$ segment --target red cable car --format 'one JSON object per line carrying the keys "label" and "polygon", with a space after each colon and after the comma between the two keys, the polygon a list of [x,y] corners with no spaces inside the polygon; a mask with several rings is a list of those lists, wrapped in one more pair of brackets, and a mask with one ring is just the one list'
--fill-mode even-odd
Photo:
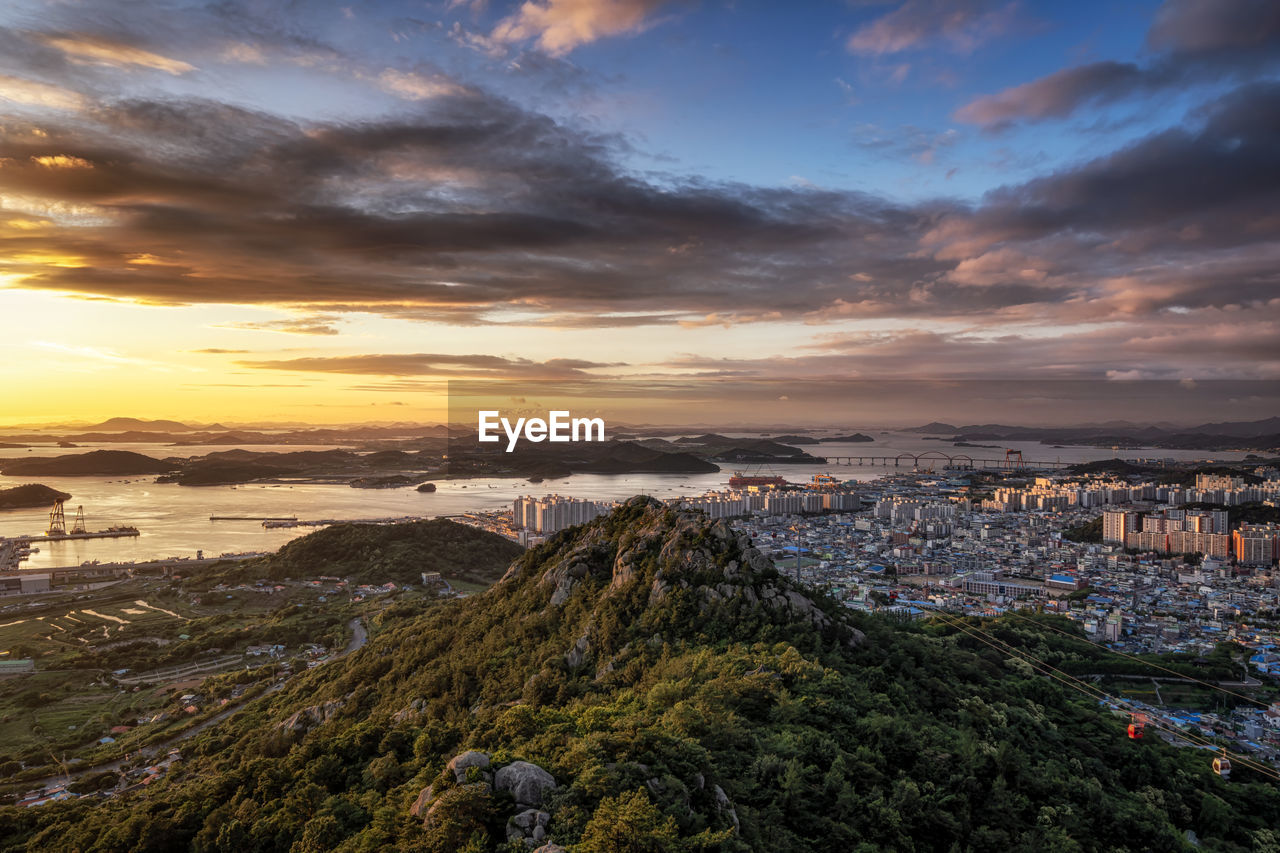
{"label": "red cable car", "polygon": [[1127,728],[1127,733],[1129,738],[1135,740],[1144,738],[1144,732],[1147,719],[1146,715],[1140,714],[1133,714]]}

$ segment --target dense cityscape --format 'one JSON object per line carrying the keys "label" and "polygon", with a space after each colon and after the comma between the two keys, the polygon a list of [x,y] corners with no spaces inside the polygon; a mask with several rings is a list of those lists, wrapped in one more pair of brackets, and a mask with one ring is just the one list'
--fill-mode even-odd
{"label": "dense cityscape", "polygon": [[[1058,614],[1076,622],[1092,641],[1123,654],[1208,656],[1226,642],[1247,651],[1248,665],[1220,682],[1222,686],[1280,685],[1280,522],[1230,524],[1230,506],[1280,507],[1280,470],[1258,465],[1245,476],[1198,473],[1188,488],[1135,477],[1057,474],[996,478],[985,495],[963,472],[902,474],[867,482],[843,482],[829,475],[815,475],[809,486],[757,487],[669,499],[670,504],[732,521],[798,581],[826,589],[850,608],[921,620],[941,612],[991,617],[1022,611]],[[1168,725],[1226,739],[1237,749],[1280,764],[1280,703],[1245,703],[1219,712],[1162,706],[1158,679],[1152,700],[1135,705]],[[531,547],[557,532],[607,514],[618,504],[551,495],[517,499],[510,513],[472,514],[469,520]],[[1196,681],[1172,672],[1171,682]]]}

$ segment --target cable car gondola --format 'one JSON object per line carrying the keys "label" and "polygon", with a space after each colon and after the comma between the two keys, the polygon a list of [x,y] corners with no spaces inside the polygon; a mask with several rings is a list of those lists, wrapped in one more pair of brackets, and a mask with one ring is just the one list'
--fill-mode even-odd
{"label": "cable car gondola", "polygon": [[1226,756],[1225,750],[1223,750],[1223,755],[1214,758],[1212,763],[1213,771],[1218,775],[1225,780],[1229,779],[1231,768],[1231,762]]}
{"label": "cable car gondola", "polygon": [[1138,740],[1143,738],[1146,724],[1149,718],[1144,714],[1132,714],[1130,723],[1128,724],[1127,731],[1128,737],[1133,740]]}

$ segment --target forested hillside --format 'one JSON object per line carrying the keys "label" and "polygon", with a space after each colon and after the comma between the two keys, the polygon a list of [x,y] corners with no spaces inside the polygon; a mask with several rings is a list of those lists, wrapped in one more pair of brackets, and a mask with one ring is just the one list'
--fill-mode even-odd
{"label": "forested hillside", "polygon": [[[341,662],[319,668],[193,742],[182,769],[148,791],[104,803],[83,800],[26,810],[0,809],[0,850],[407,851],[802,851],[1017,851],[1277,850],[1280,791],[1243,770],[1229,784],[1209,772],[1206,752],[1126,739],[1122,720],[995,649],[941,624],[908,625],[851,616],[833,602],[797,587],[729,527],[637,497],[608,517],[564,533],[520,557],[489,592],[401,617],[386,614],[379,634]],[[1001,636],[1047,657],[1071,640],[1026,621],[1002,627]]]}
{"label": "forested hillside", "polygon": [[501,575],[501,568],[525,551],[521,546],[503,537],[446,519],[434,519],[396,524],[338,523],[291,541],[269,556],[245,562],[237,568],[219,567],[219,576],[225,578],[300,578],[327,575],[349,579],[357,583],[420,583],[422,572],[439,572],[447,579],[489,585]]}

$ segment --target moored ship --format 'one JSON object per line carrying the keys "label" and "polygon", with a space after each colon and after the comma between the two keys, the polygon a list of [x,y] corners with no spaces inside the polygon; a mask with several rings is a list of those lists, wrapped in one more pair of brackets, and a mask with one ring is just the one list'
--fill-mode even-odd
{"label": "moored ship", "polygon": [[741,471],[735,471],[733,475],[729,480],[729,487],[734,488],[761,487],[779,487],[787,484],[783,477],[774,475],[748,475]]}

